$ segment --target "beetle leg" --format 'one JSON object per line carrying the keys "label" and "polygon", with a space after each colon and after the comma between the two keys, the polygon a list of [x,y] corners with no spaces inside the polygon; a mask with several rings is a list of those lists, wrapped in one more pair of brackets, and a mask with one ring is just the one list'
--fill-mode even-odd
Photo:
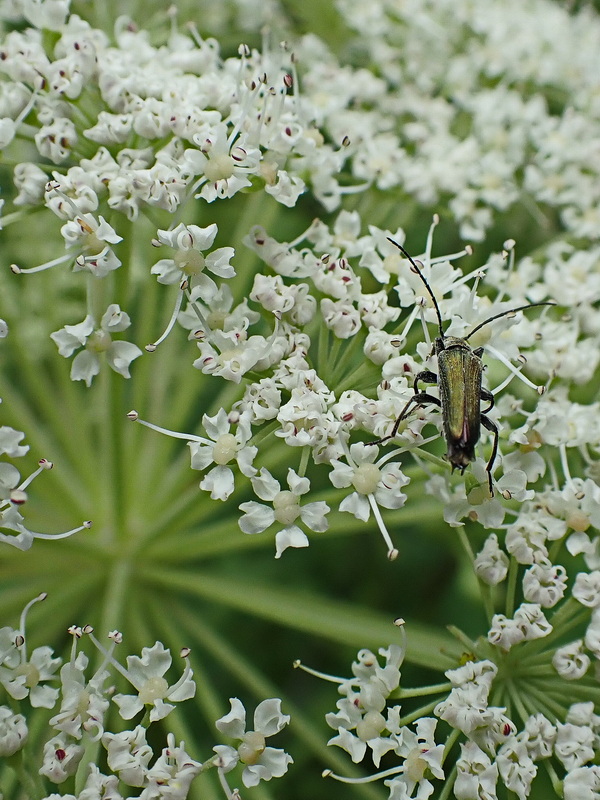
{"label": "beetle leg", "polygon": [[432,384],[437,384],[438,378],[436,374],[430,371],[426,370],[418,373],[415,377],[413,387],[414,385],[415,394],[419,393],[418,387],[418,383],[420,382]]}
{"label": "beetle leg", "polygon": [[408,401],[400,414],[397,418],[390,434],[378,440],[367,443],[370,445],[380,444],[396,437],[401,422],[408,416],[409,412],[428,403],[434,404],[441,407],[441,401],[437,398],[424,392],[419,391],[418,384],[420,382],[432,384],[437,384],[438,378],[436,374],[430,371],[426,370],[418,373],[415,377],[413,386],[415,393]]}
{"label": "beetle leg", "polygon": [[492,468],[498,452],[498,445],[499,433],[497,425],[488,417],[484,414],[481,414],[481,423],[488,431],[492,432],[494,438],[492,452],[491,456],[486,467],[486,470],[488,474],[488,480],[490,493],[492,497],[494,496],[492,474]]}
{"label": "beetle leg", "polygon": [[486,414],[494,407],[495,403],[494,397],[492,393],[487,389],[481,388],[480,393],[480,398],[485,401],[487,401],[491,404],[481,413]]}
{"label": "beetle leg", "polygon": [[428,403],[434,404],[441,407],[441,403],[439,399],[424,392],[418,392],[411,397],[398,417],[390,434],[380,439],[367,443],[371,445],[379,444],[395,438],[401,422],[408,416],[409,412]]}

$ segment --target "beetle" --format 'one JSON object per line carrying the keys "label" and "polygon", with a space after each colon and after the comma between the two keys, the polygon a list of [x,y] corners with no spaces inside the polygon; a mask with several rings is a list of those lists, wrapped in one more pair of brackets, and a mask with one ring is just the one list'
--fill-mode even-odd
{"label": "beetle", "polygon": [[[414,393],[398,417],[390,434],[372,444],[384,442],[395,437],[401,423],[411,411],[428,404],[438,405],[441,411],[444,436],[447,446],[446,457],[454,470],[459,469],[463,474],[465,469],[475,458],[475,447],[480,437],[481,425],[493,434],[492,453],[486,466],[490,495],[494,495],[492,470],[498,451],[498,427],[488,414],[494,405],[494,395],[482,386],[482,375],[484,366],[481,360],[484,351],[484,347],[472,348],[467,341],[481,328],[495,320],[528,308],[547,305],[557,305],[552,301],[532,303],[507,310],[490,317],[475,327],[464,337],[447,336],[444,332],[444,325],[437,300],[427,280],[416,262],[402,246],[393,239],[389,239],[411,263],[413,269],[419,276],[432,300],[437,317],[439,334],[434,341],[432,353],[437,356],[438,375],[426,369],[416,374],[413,385]],[[419,383],[437,384],[439,388],[439,398],[419,389]],[[481,407],[482,401],[490,404],[482,412]]]}

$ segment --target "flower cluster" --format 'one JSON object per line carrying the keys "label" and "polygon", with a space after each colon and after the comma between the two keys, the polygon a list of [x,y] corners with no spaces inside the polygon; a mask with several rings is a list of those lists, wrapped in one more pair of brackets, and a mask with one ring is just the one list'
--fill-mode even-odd
{"label": "flower cluster", "polygon": [[[193,468],[204,471],[199,487],[220,501],[228,499],[236,488],[233,466],[249,479],[258,501],[268,500],[289,509],[272,511],[254,499],[241,504],[240,528],[247,533],[259,533],[277,522],[284,524],[276,534],[278,557],[286,547],[306,547],[307,534],[295,523],[299,518],[310,531],[325,531],[330,502],[303,511],[270,472],[258,443],[273,435],[299,455],[292,482],[302,481],[300,495],[309,492],[311,475],[325,474],[338,492],[331,494],[339,509],[366,523],[372,516],[385,539],[390,557],[395,553],[381,509],[397,510],[406,504],[409,480],[401,455],[410,450],[430,477],[426,489],[443,503],[446,522],[456,527],[475,519],[488,528],[500,527],[508,513],[528,515],[534,492],[530,487],[544,475],[558,443],[565,449],[581,442],[569,431],[548,428],[548,414],[564,419],[570,407],[560,381],[563,359],[554,342],[557,326],[589,356],[580,381],[592,374],[600,359],[594,336],[584,333],[582,322],[584,310],[576,307],[570,317],[559,322],[551,309],[516,320],[510,309],[546,301],[556,287],[553,262],[548,256],[543,264],[524,263],[531,282],[524,284],[512,242],[470,276],[464,276],[453,264],[464,252],[432,257],[433,224],[424,253],[418,256],[423,275],[416,275],[390,239],[404,239],[403,231],[385,231],[372,226],[364,236],[358,214],[341,211],[331,229],[318,219],[292,243],[280,243],[261,228],[254,228],[245,241],[267,265],[265,271],[257,273],[248,300],[234,307],[226,277],[217,289],[212,279],[202,300],[191,298],[179,317],[202,353],[193,365],[207,375],[245,384],[242,397],[213,417],[203,415],[206,438],[190,433],[173,434],[190,442]],[[490,417],[501,427],[499,453],[488,468],[479,452],[465,481],[451,476],[447,464],[427,451],[425,443],[440,436],[443,421],[434,392],[398,425],[399,414],[414,395],[414,382],[419,372],[437,372],[428,323],[438,323],[439,308],[446,337],[469,337],[469,345],[491,354],[487,380],[493,395],[504,390]],[[330,337],[340,362],[326,383],[319,337]],[[508,393],[505,385],[517,376],[529,387],[530,396]],[[589,425],[580,433],[592,447],[600,444],[597,425]],[[494,299],[475,292],[489,273]],[[524,363],[548,385],[538,386],[522,374]],[[393,432],[393,445],[381,453],[376,440],[388,441]],[[586,306],[587,320],[600,319],[597,311]],[[507,501],[521,502],[520,511],[512,510]],[[438,469],[429,468],[424,459],[432,460]],[[436,298],[437,310],[423,280]],[[421,321],[423,334],[412,330]],[[361,389],[376,385],[376,392]]]}
{"label": "flower cluster", "polygon": [[[449,683],[412,689],[402,685],[400,669],[406,649],[395,644],[379,651],[384,666],[370,650],[361,650],[352,666],[353,678],[344,679],[305,670],[338,684],[337,712],[326,714],[327,723],[338,733],[328,742],[345,750],[356,764],[363,761],[368,750],[376,769],[383,759],[388,767],[365,778],[349,778],[329,772],[325,774],[345,783],[363,783],[384,778],[390,799],[428,797],[436,791],[434,781],[445,781],[445,791],[452,791],[457,800],[497,800],[499,787],[505,787],[522,800],[529,798],[540,769],[548,774],[557,793],[566,800],[573,800],[596,793],[600,779],[597,761],[600,718],[595,712],[596,681],[582,680],[590,661],[580,653],[583,643],[556,648],[551,639],[565,634],[581,612],[572,611],[569,620],[565,615],[566,608],[555,613],[556,629],[545,620],[539,605],[523,603],[514,615],[514,644],[548,638],[545,648],[523,644],[509,656],[510,645],[494,636],[495,619],[487,640],[469,641],[460,633],[461,640],[470,647],[466,663],[445,672]],[[582,587],[590,583],[580,575],[575,582],[573,598],[586,594],[587,608],[599,609],[598,579],[593,579],[595,599]],[[586,640],[598,659],[595,611],[589,613]],[[461,749],[453,773],[444,769],[444,755],[458,740]],[[404,710],[405,705],[432,695],[443,695],[443,700]],[[441,743],[435,736],[438,720],[447,724],[451,731]],[[584,667],[577,670],[574,663],[579,655]],[[571,703],[575,684],[578,700]]]}
{"label": "flower cluster", "polygon": [[[167,744],[157,756],[147,738],[150,724],[163,720],[175,709],[175,704],[192,698],[197,690],[187,648],[181,651],[185,667],[179,678],[170,686],[165,676],[172,666],[171,654],[160,641],[142,649],[142,656],[128,656],[126,668],[113,655],[123,638],[117,630],[109,633],[110,647],[106,650],[96,638],[90,626],[73,626],[68,630],[73,638],[70,659],[64,662],[46,644],[28,652],[25,624],[28,610],[46,597],[41,594],[28,604],[22,613],[19,628],[4,627],[0,629],[0,684],[11,705],[0,705],[0,750],[3,758],[10,759],[23,779],[23,786],[31,797],[42,797],[51,784],[57,789],[72,777],[81,788],[81,798],[107,793],[115,800],[120,800],[122,786],[141,789],[139,796],[145,800],[185,800],[194,777],[211,768],[217,768],[227,796],[232,796],[224,776],[241,761],[246,765],[241,778],[247,787],[284,775],[293,759],[283,751],[265,747],[265,738],[279,732],[290,720],[280,712],[280,699],[263,700],[255,711],[255,731],[244,732],[245,709],[238,698],[231,699],[232,711],[216,722],[217,729],[224,735],[243,740],[238,749],[219,744],[214,746],[215,755],[202,764],[191,758],[182,742],[177,746],[173,733],[167,733]],[[45,739],[41,764],[34,769],[37,731],[30,731],[27,706],[57,711],[49,720],[50,738]],[[111,699],[121,719],[127,722],[145,712],[134,728],[114,732],[109,731]],[[77,647],[82,637],[89,638],[103,657],[97,667],[91,671],[89,657]],[[104,749],[107,772],[84,759],[85,751],[98,742]],[[133,694],[115,693],[110,672],[119,674],[135,689]],[[66,797],[70,800],[76,795],[55,793],[47,797]]]}

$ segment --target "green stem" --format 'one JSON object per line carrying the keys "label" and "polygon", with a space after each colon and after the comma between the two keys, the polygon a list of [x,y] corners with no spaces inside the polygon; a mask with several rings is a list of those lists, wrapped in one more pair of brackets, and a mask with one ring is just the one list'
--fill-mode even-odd
{"label": "green stem", "polygon": [[389,697],[392,699],[404,699],[414,697],[419,697],[433,694],[448,693],[452,688],[452,684],[449,682],[442,683],[413,689],[401,689],[391,693]]}
{"label": "green stem", "polygon": [[[447,800],[447,798],[450,798],[452,790],[453,790],[457,775],[457,768],[456,764],[454,764],[450,773],[446,778],[444,784],[442,791],[439,796],[438,800]],[[455,732],[458,734],[458,731]]]}
{"label": "green stem", "polygon": [[519,568],[518,562],[514,558],[510,560],[509,569],[507,580],[505,611],[506,617],[512,618],[514,611],[516,595],[516,587]]}
{"label": "green stem", "polygon": [[429,715],[438,704],[439,700],[436,700],[420,707],[409,714],[400,718],[398,722],[399,726],[406,726],[410,724],[421,717]]}

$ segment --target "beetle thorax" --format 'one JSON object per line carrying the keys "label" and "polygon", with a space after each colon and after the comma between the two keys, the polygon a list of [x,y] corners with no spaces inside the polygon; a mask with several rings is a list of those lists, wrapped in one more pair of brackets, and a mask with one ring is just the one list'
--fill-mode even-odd
{"label": "beetle thorax", "polygon": [[471,348],[465,339],[458,337],[450,336],[446,336],[442,339],[441,337],[437,337],[435,341],[435,352],[438,353],[443,350],[454,349],[463,349],[471,352]]}

